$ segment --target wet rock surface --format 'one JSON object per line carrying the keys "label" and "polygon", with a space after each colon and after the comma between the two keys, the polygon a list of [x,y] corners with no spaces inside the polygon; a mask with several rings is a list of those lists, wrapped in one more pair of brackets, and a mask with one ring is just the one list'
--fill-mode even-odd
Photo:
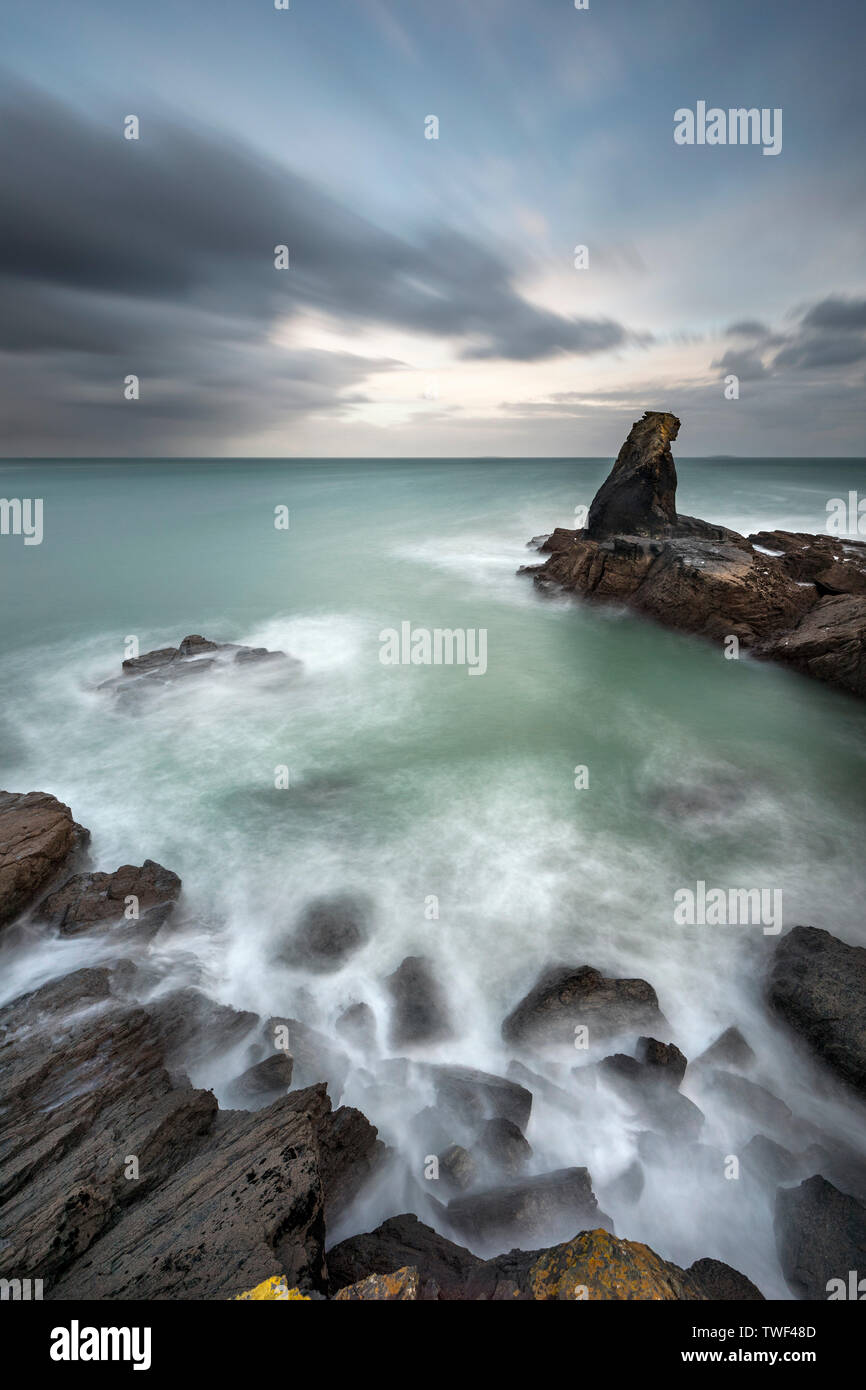
{"label": "wet rock surface", "polygon": [[129,935],[151,935],[169,918],[181,891],[181,880],[176,874],[152,860],[145,860],[142,866],[123,865],[112,873],[94,872],[73,876],[41,902],[38,911],[39,919],[59,929],[61,935],[70,936],[123,920],[128,922]]}
{"label": "wet rock surface", "polygon": [[283,652],[229,643],[218,643],[195,634],[185,637],[178,646],[158,649],[122,661],[122,675],[103,682],[98,688],[127,700],[162,687],[213,676],[234,666],[269,664],[279,665],[287,674],[293,675],[300,672],[302,664],[298,659]]}
{"label": "wet rock surface", "polygon": [[89,840],[89,832],[74,821],[70,809],[51,795],[39,792],[22,793],[2,791],[0,795],[0,929],[33,906],[64,872],[69,872]]}
{"label": "wet rock surface", "polygon": [[390,1028],[390,1042],[392,1047],[436,1042],[447,1038],[452,1033],[452,1025],[445,995],[430,962],[422,957],[407,957],[393,974],[386,979],[385,984],[392,1001]]}
{"label": "wet rock surface", "polygon": [[612,979],[589,965],[576,967],[560,965],[545,971],[532,989],[514,1008],[502,1025],[502,1035],[506,1042],[535,1046],[560,1046],[565,1057],[574,1046],[576,1028],[587,1026],[591,1042],[619,1035],[641,1034],[651,1028],[667,1027],[659,1008],[656,993],[648,982],[638,979]]}
{"label": "wet rock surface", "polygon": [[847,1290],[849,1271],[862,1271],[866,1266],[866,1205],[853,1196],[840,1191],[820,1175],[814,1175],[796,1187],[783,1187],[778,1190],[775,1211],[775,1229],[778,1254],[785,1278],[796,1298],[827,1299],[833,1290],[829,1286],[831,1280],[840,1280]]}
{"label": "wet rock surface", "polygon": [[772,963],[767,990],[770,1006],[806,1045],[836,1076],[862,1096],[866,1096],[866,949],[850,946],[825,931],[809,926],[797,926],[779,941]]}

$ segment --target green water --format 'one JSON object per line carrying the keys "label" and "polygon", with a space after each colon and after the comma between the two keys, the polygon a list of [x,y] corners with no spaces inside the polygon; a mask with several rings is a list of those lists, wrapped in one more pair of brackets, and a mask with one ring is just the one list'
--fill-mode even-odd
{"label": "green water", "polygon": [[[540,598],[516,567],[535,558],[524,544],[588,505],[611,460],[269,461],[0,464],[0,494],[44,499],[44,542],[0,537],[0,764],[5,788],[55,792],[93,832],[93,862],[104,869],[152,856],[184,877],[184,925],[155,953],[167,978],[195,978],[226,1001],[266,1013],[296,1011],[326,1030],[345,1004],[364,998],[382,1010],[382,979],[409,953],[429,955],[447,984],[458,1032],[441,1056],[497,1070],[507,1065],[498,1023],[548,959],[563,959],[650,980],[677,1042],[689,1056],[735,1021],[760,1049],[761,1077],[799,1113],[850,1137],[855,1123],[766,1019],[760,982],[776,939],[757,928],[678,928],[672,921],[672,893],[694,883],[782,889],[785,925],[808,921],[854,941],[863,941],[864,708],[857,702],[778,668],[724,659],[720,650],[614,611]],[[679,509],[739,528],[824,529],[827,499],[866,487],[864,464],[845,460],[679,461]],[[621,1233],[656,1244],[668,1258],[727,1257],[781,1295],[766,1211],[682,1194],[682,1175],[669,1175],[670,1185],[616,1219]],[[161,694],[137,714],[114,706],[95,685],[118,671],[129,635],[146,651],[192,633],[287,650],[304,663],[294,680],[274,668]],[[279,948],[306,902],[322,892],[354,892],[372,903],[376,930],[359,955],[337,976],[309,977],[278,963]],[[630,1122],[612,1106],[589,1131],[576,1132],[538,1110],[533,1119],[537,1168],[585,1161],[599,1184],[634,1154]],[[379,633],[406,620],[415,627],[487,630],[487,672],[472,678],[464,667],[382,665]],[[86,943],[37,944],[4,959],[4,997],[88,957]],[[731,1145],[730,1118],[707,1112],[707,1142]],[[396,1143],[406,1116],[372,1115]],[[291,509],[288,531],[273,527],[278,505]],[[589,788],[574,789],[575,766],[589,768]],[[289,768],[289,789],[274,787],[275,767]],[[362,1082],[350,1081],[349,1096],[362,1104]]]}

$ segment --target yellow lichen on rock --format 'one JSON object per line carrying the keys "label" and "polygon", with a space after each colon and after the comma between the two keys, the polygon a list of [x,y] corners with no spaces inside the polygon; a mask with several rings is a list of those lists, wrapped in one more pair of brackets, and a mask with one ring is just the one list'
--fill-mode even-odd
{"label": "yellow lichen on rock", "polygon": [[335,1301],[413,1301],[419,1298],[420,1280],[418,1269],[411,1267],[403,1267],[394,1272],[381,1275],[373,1274],[354,1284],[343,1288],[335,1296]]}
{"label": "yellow lichen on rock", "polygon": [[693,1287],[681,1268],[665,1261],[646,1245],[619,1239],[602,1229],[582,1232],[573,1240],[545,1252],[529,1271],[529,1286],[533,1299],[542,1301],[622,1300],[626,1301],[697,1300],[702,1297]]}
{"label": "yellow lichen on rock", "polygon": [[302,1294],[297,1288],[288,1289],[286,1275],[275,1275],[262,1282],[253,1289],[237,1295],[235,1301],[311,1301],[307,1296]]}

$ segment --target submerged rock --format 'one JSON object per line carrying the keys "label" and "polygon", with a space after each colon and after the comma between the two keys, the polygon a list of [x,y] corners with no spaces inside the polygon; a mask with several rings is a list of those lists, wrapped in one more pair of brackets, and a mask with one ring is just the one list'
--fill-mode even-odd
{"label": "submerged rock", "polygon": [[532,1155],[532,1148],[517,1125],[508,1119],[496,1118],[487,1121],[480,1131],[477,1142],[478,1151],[493,1167],[506,1177],[517,1178],[522,1176]]}
{"label": "submerged rock", "polygon": [[54,797],[41,792],[19,793],[0,791],[0,928],[31,907],[71,866],[89,840],[89,832],[74,821],[70,809]]}
{"label": "submerged rock", "polygon": [[852,1087],[861,1095],[866,1095],[866,949],[850,946],[825,931],[809,926],[797,926],[779,941],[772,962],[768,987],[768,998],[772,1008],[838,1078]]}
{"label": "submerged rock", "polygon": [[392,1000],[392,1010],[390,1024],[390,1041],[392,1047],[442,1041],[453,1033],[450,1016],[444,993],[429,961],[422,957],[407,957],[393,974],[386,978],[385,985]]}
{"label": "submerged rock", "polygon": [[506,1042],[529,1045],[559,1045],[565,1058],[574,1046],[575,1028],[588,1026],[590,1044],[618,1035],[642,1033],[651,1028],[667,1027],[653,987],[641,979],[615,979],[606,977],[594,967],[558,965],[544,972],[533,988],[514,1008],[502,1025],[502,1035]]}
{"label": "submerged rock", "polygon": [[316,972],[325,973],[337,970],[368,938],[369,906],[344,895],[334,895],[314,900],[304,911],[289,943],[282,953],[282,958],[293,964]]}
{"label": "submerged rock", "polygon": [[727,1029],[698,1057],[696,1065],[713,1065],[727,1067],[735,1067],[741,1070],[746,1070],[756,1061],[754,1052],[738,1028],[732,1026]]}
{"label": "submerged rock", "polygon": [[127,911],[134,908],[136,916],[128,919],[130,935],[145,939],[156,932],[172,912],[181,891],[181,879],[174,873],[148,858],[142,866],[122,865],[112,873],[98,872],[75,875],[40,903],[39,918],[49,924],[58,927],[61,935],[72,936],[125,919]]}
{"label": "submerged rock", "polygon": [[125,697],[190,679],[194,680],[237,665],[264,662],[284,662],[287,671],[299,671],[302,664],[298,659],[283,652],[228,643],[217,643],[197,634],[184,637],[177,647],[157,649],[123,661],[121,676],[104,681],[98,688]]}
{"label": "submerged rock", "polygon": [[334,1029],[348,1044],[368,1053],[375,1051],[377,1043],[377,1027],[375,1014],[367,1003],[361,1002],[350,1006],[338,1017]]}

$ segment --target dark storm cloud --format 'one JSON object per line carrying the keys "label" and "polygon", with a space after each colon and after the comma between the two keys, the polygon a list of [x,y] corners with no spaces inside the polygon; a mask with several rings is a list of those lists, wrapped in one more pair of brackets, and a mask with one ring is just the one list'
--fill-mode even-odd
{"label": "dark storm cloud", "polygon": [[851,367],[866,361],[866,299],[848,298],[830,296],[813,305],[802,315],[798,327],[773,359],[773,369],[816,370]]}
{"label": "dark storm cloud", "polygon": [[[99,439],[118,437],[126,417],[96,420],[101,387],[115,391],[126,372],[150,377],[149,403],[159,394],[164,413],[181,420],[185,401],[191,430],[204,417],[213,424],[215,404],[227,426],[229,400],[241,414],[236,426],[252,424],[249,394],[268,418],[309,408],[312,385],[332,392],[362,379],[376,365],[361,357],[290,354],[266,342],[275,324],[305,310],[323,311],[352,329],[374,324],[463,340],[465,357],[533,361],[558,353],[593,354],[626,342],[624,327],[607,319],[569,319],[528,304],[512,286],[509,270],[490,249],[441,224],[415,244],[363,220],[308,180],[265,160],[213,133],[198,132],[142,117],[140,140],[124,140],[120,118],[115,129],[96,127],[40,96],[18,91],[14,105],[0,113],[0,153],[4,187],[0,216],[0,351],[27,357],[51,353],[53,374],[44,378],[43,402],[38,434],[53,429],[45,414],[74,398],[74,382],[80,382],[82,408],[76,420]],[[274,246],[288,245],[291,270],[274,270]],[[150,446],[157,447],[160,414],[151,408]],[[215,403],[213,384],[227,377],[233,386]],[[12,413],[26,432],[20,404]]]}
{"label": "dark storm cloud", "polygon": [[727,374],[731,373],[743,380],[754,380],[766,375],[766,368],[757,351],[730,349],[710,365]]}

